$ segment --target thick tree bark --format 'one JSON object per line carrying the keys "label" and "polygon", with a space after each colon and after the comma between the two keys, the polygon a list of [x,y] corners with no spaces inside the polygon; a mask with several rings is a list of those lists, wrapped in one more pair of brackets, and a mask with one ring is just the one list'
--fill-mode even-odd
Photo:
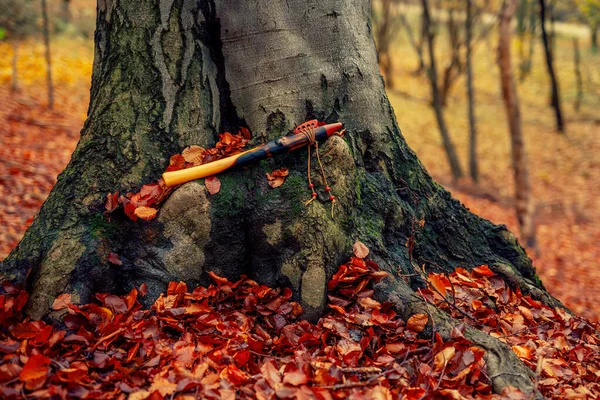
{"label": "thick tree bark", "polygon": [[[208,270],[233,278],[245,273],[266,284],[291,287],[309,319],[321,315],[326,300],[326,282],[350,253],[352,243],[358,239],[370,246],[373,259],[392,275],[377,291],[379,297],[392,300],[405,317],[420,310],[431,314],[441,335],[448,338],[455,321],[425,304],[412,289],[422,285],[421,279],[402,280],[424,264],[430,271],[451,271],[457,266],[472,267],[486,263],[516,286],[549,304],[561,305],[543,289],[527,256],[510,231],[473,215],[432,180],[403,139],[384,91],[368,16],[370,3],[359,0],[341,2],[292,0],[284,2],[165,0],[159,2],[125,0],[98,2],[95,57],[88,117],[73,157],[19,245],[2,264],[1,271],[27,286],[31,294],[28,312],[33,317],[45,316],[57,294],[71,292],[73,302],[87,302],[95,292],[125,292],[146,282],[149,303],[174,279],[193,284],[209,282]],[[339,206],[333,219],[323,196],[306,208],[303,203],[310,195],[306,180],[306,152],[296,152],[220,175],[221,192],[210,197],[201,182],[192,182],[179,187],[166,202],[154,222],[134,222],[119,214],[108,219],[102,215],[105,195],[117,189],[124,194],[158,178],[167,165],[169,157],[188,145],[213,146],[219,132],[248,126],[255,145],[287,133],[294,125],[312,118],[345,123],[347,138],[331,138],[322,148],[322,159]],[[510,385],[533,391],[530,370],[501,342],[479,331],[468,331],[473,341],[484,348],[495,390]],[[283,187],[269,189],[264,172],[284,166],[292,171]],[[119,255],[123,266],[109,264],[107,257],[111,251]]]}
{"label": "thick tree bark", "polygon": [[422,0],[423,16],[423,23],[428,45],[429,60],[429,64],[427,69],[432,93],[432,103],[446,154],[451,170],[453,178],[457,179],[463,176],[462,169],[454,145],[450,136],[443,112],[443,103],[438,84],[438,80],[437,65],[434,52],[434,37],[433,28],[431,22],[428,0]]}
{"label": "thick tree bark", "polygon": [[565,134],[565,125],[562,112],[558,82],[554,67],[553,53],[552,48],[546,27],[546,0],[539,0],[540,8],[540,23],[547,70],[550,78],[551,88],[551,104],[554,111],[556,122],[557,131]]}
{"label": "thick tree bark", "polygon": [[477,183],[479,179],[479,174],[477,152],[477,134],[475,108],[475,98],[473,84],[472,55],[472,39],[473,17],[473,0],[467,0],[465,25],[466,47],[466,63],[467,77],[466,81],[467,85],[468,108],[469,128],[469,170],[472,181]]}
{"label": "thick tree bark", "polygon": [[510,48],[511,38],[511,32],[510,23],[515,11],[516,5],[516,0],[504,0],[499,17],[499,34],[498,61],[500,72],[500,80],[507,116],[511,139],[511,148],[515,185],[515,206],[522,236],[530,247],[536,247],[535,228],[532,212],[533,211],[527,159],[522,129],[519,101],[512,71],[512,65]]}

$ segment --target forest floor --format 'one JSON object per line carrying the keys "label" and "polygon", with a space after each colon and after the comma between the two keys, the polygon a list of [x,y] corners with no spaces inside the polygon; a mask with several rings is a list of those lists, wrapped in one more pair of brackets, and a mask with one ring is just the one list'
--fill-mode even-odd
{"label": "forest floor", "polygon": [[[582,48],[585,99],[579,113],[575,113],[572,106],[575,94],[570,41],[563,38],[558,43],[558,68],[568,126],[567,136],[557,134],[553,127],[553,114],[547,104],[549,92],[541,52],[536,48],[532,73],[519,87],[535,205],[539,252],[529,251],[542,280],[549,290],[575,312],[592,320],[600,319],[600,181],[600,92],[600,56],[591,56]],[[53,41],[55,92],[55,110],[47,110],[43,47],[35,42],[22,44],[18,66],[21,90],[15,94],[10,91],[12,49],[8,44],[0,43],[0,113],[0,224],[0,261],[18,242],[69,160],[86,116],[93,56],[92,44],[87,40],[64,37]],[[397,57],[396,76],[397,89],[388,91],[405,138],[435,179],[446,187],[472,211],[498,224],[505,224],[518,235],[518,226],[512,206],[513,189],[508,130],[499,90],[494,43],[483,41],[475,53],[477,109],[481,179],[479,185],[473,185],[467,178],[455,183],[451,181],[434,115],[428,104],[429,94],[426,77],[412,73],[416,66],[416,56],[408,46],[399,43],[396,49],[404,57]],[[467,167],[468,129],[463,79],[458,79],[452,92],[446,112],[452,137],[459,152],[463,168]]]}

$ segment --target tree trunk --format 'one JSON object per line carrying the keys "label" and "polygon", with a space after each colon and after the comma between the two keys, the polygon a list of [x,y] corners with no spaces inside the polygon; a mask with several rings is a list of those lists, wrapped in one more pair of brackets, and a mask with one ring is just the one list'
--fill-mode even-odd
{"label": "tree trunk", "polygon": [[597,52],[598,50],[598,33],[600,26],[600,24],[594,24],[591,28],[591,48],[593,52]]}
{"label": "tree trunk", "polygon": [[[214,2],[186,0],[146,2],[123,0],[116,2],[99,1],[91,95],[88,117],[73,157],[19,245],[2,264],[1,271],[27,286],[31,294],[28,312],[33,318],[47,315],[55,296],[68,291],[74,302],[88,302],[95,292],[123,293],[146,282],[150,303],[170,282],[182,280],[191,285],[209,283],[209,270],[233,279],[244,273],[268,285],[290,286],[311,320],[322,314],[326,298],[326,282],[351,252],[352,243],[358,239],[370,247],[372,258],[392,276],[376,288],[378,298],[390,299],[404,319],[416,312],[430,313],[441,336],[448,338],[456,321],[426,304],[412,290],[423,284],[413,271],[424,264],[430,271],[452,271],[457,265],[469,268],[485,263],[527,293],[552,305],[561,304],[545,291],[523,249],[508,230],[473,215],[432,180],[403,139],[385,93],[368,18],[370,3],[360,0],[342,2],[291,0],[284,2],[218,0]],[[339,205],[333,219],[323,194],[306,208],[303,203],[308,197],[306,151],[299,151],[220,175],[221,192],[210,197],[201,182],[187,183],[173,192],[155,220],[134,222],[119,214],[103,217],[105,195],[117,189],[124,194],[158,178],[168,164],[169,157],[191,143],[211,148],[220,132],[246,126],[251,130],[254,144],[274,139],[308,118],[344,122],[347,138],[332,137],[322,147],[322,161]],[[486,351],[487,366],[496,392],[509,385],[533,392],[532,373],[504,343],[481,332],[469,330],[469,337]],[[283,187],[270,189],[264,173],[285,165],[291,172]],[[117,253],[123,265],[109,264],[108,253]],[[405,283],[403,275],[414,276]]]}
{"label": "tree trunk", "polygon": [[19,88],[18,77],[18,56],[19,42],[15,39],[12,44],[13,49],[12,66],[11,89],[13,92],[18,90]]}
{"label": "tree trunk", "polygon": [[[421,33],[419,41],[416,40],[413,29],[403,13],[399,15],[399,20],[405,29],[406,30],[409,43],[414,50],[417,55],[419,63],[418,67],[413,74],[417,75],[422,73],[421,72],[425,70],[425,64],[423,52],[423,36]],[[419,30],[422,31],[422,29]]]}
{"label": "tree trunk", "polygon": [[443,112],[443,106],[438,83],[438,79],[437,66],[434,51],[434,35],[432,27],[429,9],[428,0],[422,0],[424,29],[427,40],[429,57],[428,75],[432,92],[432,103],[443,142],[444,147],[452,173],[453,179],[457,179],[463,176],[462,169],[446,124]]}
{"label": "tree trunk", "polygon": [[539,0],[540,8],[540,15],[542,38],[547,68],[551,83],[551,104],[554,110],[556,122],[557,131],[565,134],[565,126],[561,108],[558,82],[554,67],[553,54],[550,41],[547,33],[546,24],[546,4],[545,0]]}
{"label": "tree trunk", "polygon": [[71,19],[72,15],[71,14],[71,10],[70,6],[71,0],[61,0],[61,17],[64,23],[68,24],[71,23]]}
{"label": "tree trunk", "polygon": [[376,40],[380,66],[384,76],[385,85],[390,89],[394,89],[394,77],[393,58],[390,53],[390,49],[393,38],[392,8],[393,6],[394,0],[381,0],[381,16],[379,25],[377,28]]}
{"label": "tree trunk", "polygon": [[583,98],[583,86],[581,68],[580,53],[579,46],[579,42],[578,38],[573,38],[574,60],[574,70],[576,81],[576,98],[574,104],[574,108],[577,113],[579,113],[581,105]]}
{"label": "tree trunk", "polygon": [[49,22],[47,6],[47,0],[41,0],[41,4],[43,23],[43,34],[45,49],[45,55],[47,75],[48,108],[52,109],[54,101],[54,96],[52,75],[51,64],[50,38],[49,29]]}
{"label": "tree trunk", "polygon": [[516,0],[504,0],[499,17],[499,30],[498,63],[500,71],[500,80],[507,116],[511,139],[511,148],[515,185],[515,207],[521,231],[521,235],[529,247],[536,247],[535,228],[532,212],[532,204],[530,196],[530,186],[527,159],[523,136],[519,102],[512,71],[512,65],[510,49],[511,37],[510,23],[516,9]]}
{"label": "tree trunk", "polygon": [[473,0],[467,0],[466,10],[465,29],[466,63],[467,77],[468,114],[469,122],[469,169],[471,178],[476,184],[479,179],[477,152],[477,133],[476,126],[475,103],[475,98],[473,84],[472,55],[472,34],[473,12]]}

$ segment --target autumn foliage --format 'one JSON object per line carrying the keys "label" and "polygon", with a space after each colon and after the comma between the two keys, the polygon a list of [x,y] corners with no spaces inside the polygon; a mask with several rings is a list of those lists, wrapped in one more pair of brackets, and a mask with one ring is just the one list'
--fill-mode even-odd
{"label": "autumn foliage", "polygon": [[182,399],[203,398],[214,399],[259,398],[341,399],[504,398],[525,399],[530,395],[508,388],[501,396],[492,393],[490,378],[486,371],[483,351],[462,336],[466,325],[473,325],[509,344],[520,358],[536,372],[538,386],[545,396],[556,398],[594,397],[599,395],[600,360],[598,327],[558,309],[552,309],[510,288],[486,266],[469,271],[459,269],[449,276],[431,274],[429,288],[419,291],[426,300],[443,308],[465,323],[452,329],[452,341],[443,341],[438,333],[429,334],[430,316],[416,313],[405,322],[397,315],[391,305],[374,300],[373,284],[388,277],[374,262],[355,257],[341,267],[328,284],[329,311],[314,325],[299,318],[302,310],[289,289],[272,289],[245,277],[233,283],[210,272],[214,284],[190,290],[184,283],[172,282],[150,309],[143,309],[138,298],[145,295],[145,287],[131,290],[127,295],[97,294],[94,304],[74,305],[67,293],[54,300],[53,310],[63,314],[64,327],[24,318],[22,313],[29,295],[6,281],[0,299],[0,398],[77,398]]}
{"label": "autumn foliage", "polygon": [[[155,218],[162,203],[174,189],[166,186],[163,180],[159,179],[156,183],[146,184],[142,186],[139,192],[119,196],[119,191],[107,194],[105,204],[106,215],[110,214],[122,206],[124,213],[132,220],[137,222],[138,218],[145,220],[151,220]],[[250,139],[250,131],[246,128],[241,128],[237,134],[232,134],[228,132],[219,135],[220,139],[213,148],[204,149],[200,146],[194,145],[186,147],[182,152],[171,157],[166,171],[175,171],[208,163],[240,153]],[[205,186],[211,195],[218,193],[221,185],[219,179],[215,176],[205,178]]]}

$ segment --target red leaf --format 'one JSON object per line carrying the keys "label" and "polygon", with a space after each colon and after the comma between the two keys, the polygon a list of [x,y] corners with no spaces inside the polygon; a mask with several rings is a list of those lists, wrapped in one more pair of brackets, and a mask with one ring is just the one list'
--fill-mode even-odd
{"label": "red leaf", "polygon": [[244,127],[241,127],[238,133],[240,135],[245,139],[248,140],[252,139],[251,138],[251,134],[248,128]]}
{"label": "red leaf", "polygon": [[158,183],[149,184],[143,185],[140,191],[140,201],[138,205],[151,206],[155,204],[159,200],[163,193],[163,189]]}
{"label": "red leaf", "polygon": [[111,263],[115,265],[119,265],[119,266],[123,264],[119,257],[116,253],[111,252],[111,253],[108,254],[107,260]]}
{"label": "red leaf", "polygon": [[19,377],[21,381],[25,382],[40,379],[46,377],[49,371],[49,367],[51,363],[51,359],[44,356],[40,354],[36,354],[29,357],[21,372]]}
{"label": "red leaf", "polygon": [[495,274],[487,265],[483,265],[473,269],[472,272],[478,275],[483,277],[487,277],[494,276]]}
{"label": "red leaf", "polygon": [[283,378],[283,383],[289,384],[295,386],[299,386],[305,384],[309,382],[309,376],[300,369],[298,369],[296,365],[291,363],[286,366],[284,371]]}
{"label": "red leaf", "polygon": [[429,281],[434,288],[444,297],[446,296],[446,288],[444,276],[440,274],[430,274],[429,277]]}
{"label": "red leaf", "polygon": [[106,198],[105,207],[106,211],[109,213],[113,212],[118,206],[119,204],[119,194],[118,189],[115,193],[111,194],[111,193],[107,194]]}
{"label": "red leaf", "polygon": [[215,176],[210,176],[212,177],[207,177],[205,180],[205,185],[211,195],[217,194],[219,192],[221,187],[221,183],[219,179]]}
{"label": "red leaf", "polygon": [[215,282],[219,286],[229,283],[228,279],[220,276],[213,272],[214,271],[209,271],[208,273],[209,275]]}
{"label": "red leaf", "polygon": [[180,154],[176,154],[176,155],[171,156],[169,165],[166,170],[167,172],[171,171],[175,171],[183,169],[185,166],[185,161],[184,157]]}
{"label": "red leaf", "polygon": [[126,304],[124,300],[119,297],[115,295],[108,295],[104,300],[104,304],[115,313],[120,313],[124,314],[127,313],[128,309]]}
{"label": "red leaf", "polygon": [[37,322],[23,322],[16,325],[11,331],[12,336],[18,339],[30,339],[34,337],[38,334],[41,329]]}

